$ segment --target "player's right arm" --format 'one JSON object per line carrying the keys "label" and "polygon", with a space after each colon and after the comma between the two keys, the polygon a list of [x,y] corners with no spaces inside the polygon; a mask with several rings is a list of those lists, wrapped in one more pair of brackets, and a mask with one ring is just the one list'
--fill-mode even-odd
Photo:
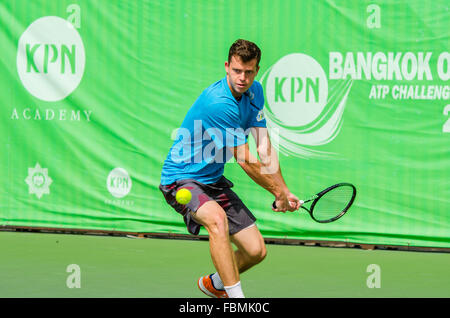
{"label": "player's right arm", "polygon": [[273,169],[274,161],[260,161],[250,153],[248,142],[236,147],[230,147],[229,149],[233,154],[237,162],[246,173],[253,180],[259,185],[274,195],[278,208],[274,210],[283,212],[288,211],[294,211],[299,208],[298,199],[292,194],[290,192],[281,176],[281,175],[278,163],[276,162],[278,169]]}

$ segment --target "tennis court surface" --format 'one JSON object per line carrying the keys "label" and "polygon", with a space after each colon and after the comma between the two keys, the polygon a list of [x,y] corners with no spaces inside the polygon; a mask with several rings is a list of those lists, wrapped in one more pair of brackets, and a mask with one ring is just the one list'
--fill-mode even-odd
{"label": "tennis court surface", "polygon": [[[208,241],[117,237],[105,236],[35,233],[0,232],[1,259],[0,264],[0,297],[45,297],[70,297],[171,298],[202,298],[206,296],[197,289],[196,280],[201,276],[215,271],[209,255]],[[417,297],[432,298],[450,297],[450,276],[448,272],[450,265],[450,254],[443,253],[316,247],[267,244],[268,253],[266,259],[252,270],[240,276],[245,296],[249,298],[358,297]],[[74,287],[74,281],[80,285]]]}

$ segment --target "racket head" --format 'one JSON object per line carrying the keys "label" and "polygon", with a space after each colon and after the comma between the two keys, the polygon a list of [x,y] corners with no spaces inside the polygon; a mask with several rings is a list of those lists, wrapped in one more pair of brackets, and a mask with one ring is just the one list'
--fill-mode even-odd
{"label": "racket head", "polygon": [[356,195],[356,187],[350,183],[338,183],[322,191],[317,194],[308,211],[313,219],[315,221],[319,223],[329,223],[337,220],[345,214],[354,202]]}

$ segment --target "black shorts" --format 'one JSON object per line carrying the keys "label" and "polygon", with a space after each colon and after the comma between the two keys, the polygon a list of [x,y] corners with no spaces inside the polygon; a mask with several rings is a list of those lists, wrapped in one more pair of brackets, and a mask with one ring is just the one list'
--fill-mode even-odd
{"label": "black shorts", "polygon": [[[254,224],[256,219],[250,211],[239,198],[236,193],[231,190],[234,184],[223,176],[219,181],[211,184],[204,184],[192,179],[179,180],[169,185],[160,185],[159,188],[162,192],[167,203],[174,208],[176,212],[180,213],[183,217],[189,233],[194,235],[198,235],[201,225],[195,222],[190,212],[194,213],[205,203],[212,200],[216,201],[225,211],[228,219],[229,234],[232,235]],[[185,205],[179,204],[175,198],[176,193],[180,188],[185,188],[191,191],[192,197],[191,201]]]}

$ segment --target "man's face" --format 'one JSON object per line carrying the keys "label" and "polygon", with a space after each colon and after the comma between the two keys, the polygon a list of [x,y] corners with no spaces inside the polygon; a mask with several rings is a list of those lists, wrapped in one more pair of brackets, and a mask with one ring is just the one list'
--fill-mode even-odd
{"label": "man's face", "polygon": [[229,64],[227,60],[225,63],[225,69],[227,74],[227,78],[228,84],[232,93],[234,97],[239,98],[242,94],[246,92],[253,83],[254,79],[259,71],[259,67],[256,66],[257,62],[256,58],[244,63],[239,56],[232,56]]}

